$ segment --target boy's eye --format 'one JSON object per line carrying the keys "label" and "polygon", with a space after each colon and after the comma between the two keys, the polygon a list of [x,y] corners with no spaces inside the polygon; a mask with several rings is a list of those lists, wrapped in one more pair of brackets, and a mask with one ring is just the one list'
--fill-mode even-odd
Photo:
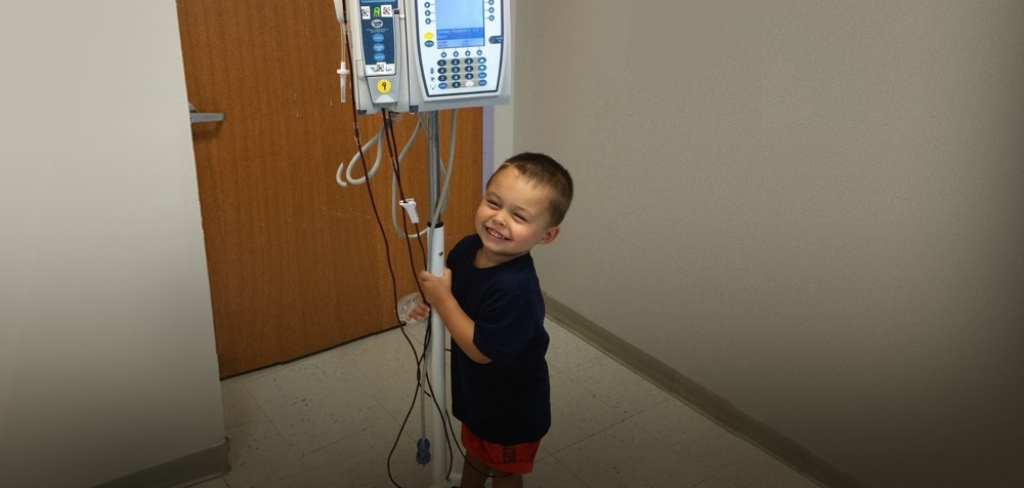
{"label": "boy's eye", "polygon": [[488,201],[488,206],[493,209],[495,209],[499,208],[499,206],[496,202],[492,201]]}
{"label": "boy's eye", "polygon": [[513,214],[513,218],[517,221],[520,222],[524,222],[527,220],[526,219],[523,215],[517,214]]}

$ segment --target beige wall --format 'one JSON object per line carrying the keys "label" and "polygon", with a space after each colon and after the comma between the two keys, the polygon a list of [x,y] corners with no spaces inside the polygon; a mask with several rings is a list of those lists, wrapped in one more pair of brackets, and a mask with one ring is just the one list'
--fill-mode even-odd
{"label": "beige wall", "polygon": [[146,2],[119,0],[99,2],[5,2],[0,9],[0,40],[2,115],[0,122],[0,448],[0,487],[85,487],[93,486],[213,447],[225,440],[207,277],[181,55],[174,1]]}
{"label": "beige wall", "polygon": [[659,2],[519,0],[513,149],[547,151],[568,166],[577,183],[577,198],[556,244],[535,251],[544,288],[552,297],[735,404],[740,409],[873,487],[1024,486],[1024,353],[1024,42],[1024,3],[1017,1],[725,1]]}

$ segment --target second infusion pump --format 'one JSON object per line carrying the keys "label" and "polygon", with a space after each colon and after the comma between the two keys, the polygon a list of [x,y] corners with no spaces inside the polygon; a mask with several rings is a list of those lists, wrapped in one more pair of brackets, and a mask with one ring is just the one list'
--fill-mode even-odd
{"label": "second infusion pump", "polygon": [[[511,93],[510,20],[510,0],[347,0],[347,32],[351,45],[356,109],[363,113],[373,113],[383,109],[395,112],[419,112],[507,103]],[[341,0],[334,0],[340,18],[342,13]]]}

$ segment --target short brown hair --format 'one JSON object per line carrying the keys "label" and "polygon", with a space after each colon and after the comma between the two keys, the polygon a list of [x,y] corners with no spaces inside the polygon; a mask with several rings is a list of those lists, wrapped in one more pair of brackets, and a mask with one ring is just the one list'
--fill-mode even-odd
{"label": "short brown hair", "polygon": [[514,168],[523,176],[534,182],[547,187],[551,192],[550,205],[550,222],[553,227],[560,224],[565,216],[573,198],[573,184],[571,176],[563,166],[547,155],[538,153],[525,152],[516,155],[505,161],[494,173],[495,174],[507,168]]}

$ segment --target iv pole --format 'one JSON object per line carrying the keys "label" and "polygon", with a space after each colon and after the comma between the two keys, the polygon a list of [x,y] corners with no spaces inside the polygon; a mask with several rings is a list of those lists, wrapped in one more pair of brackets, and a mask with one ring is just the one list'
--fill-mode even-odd
{"label": "iv pole", "polygon": [[[432,429],[431,444],[434,452],[431,459],[434,484],[431,488],[440,488],[449,486],[445,476],[445,469],[448,463],[446,445],[447,439],[443,411],[446,407],[447,398],[444,354],[445,350],[446,327],[435,308],[431,307],[430,328],[430,338],[427,358],[430,384],[434,401],[441,409],[431,406],[432,418]],[[440,164],[438,122],[437,111],[431,111],[427,115],[428,155],[428,177],[429,215],[433,216],[439,204],[438,180]],[[439,214],[437,222],[428,222],[428,271],[436,276],[442,276],[445,268],[444,249],[444,227]]]}

